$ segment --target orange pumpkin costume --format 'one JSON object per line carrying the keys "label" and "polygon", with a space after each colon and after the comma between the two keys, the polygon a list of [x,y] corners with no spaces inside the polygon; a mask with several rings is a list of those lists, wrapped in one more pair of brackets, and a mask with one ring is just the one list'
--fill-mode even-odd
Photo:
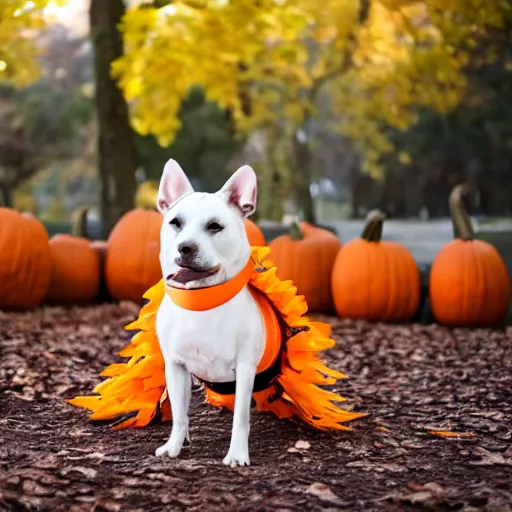
{"label": "orange pumpkin costume", "polygon": [[[148,290],[144,296],[149,301],[141,310],[137,320],[126,326],[126,330],[138,330],[129,343],[118,355],[131,358],[125,363],[116,363],[109,366],[100,374],[108,378],[93,389],[93,396],[80,396],[67,401],[71,404],[92,410],[91,420],[109,420],[115,429],[146,426],[151,420],[168,421],[172,419],[170,404],[167,394],[163,358],[156,333],[155,322],[157,311],[166,292],[176,304],[188,309],[203,310],[218,306],[231,298],[247,284],[260,308],[266,326],[266,347],[257,370],[252,396],[258,411],[273,412],[278,418],[301,419],[317,429],[352,430],[343,424],[365,414],[345,411],[333,403],[346,400],[339,395],[317,386],[335,384],[339,378],[346,378],[343,374],[327,367],[319,360],[318,353],[333,346],[335,342],[330,337],[330,324],[310,321],[305,315],[307,307],[304,297],[296,295],[296,288],[291,281],[280,281],[275,275],[276,269],[270,261],[263,261],[270,251],[267,247],[252,247],[252,257],[242,272],[231,281],[217,286],[196,290],[166,289],[163,280]],[[207,402],[214,406],[234,409],[235,382],[216,383],[204,382]]]}

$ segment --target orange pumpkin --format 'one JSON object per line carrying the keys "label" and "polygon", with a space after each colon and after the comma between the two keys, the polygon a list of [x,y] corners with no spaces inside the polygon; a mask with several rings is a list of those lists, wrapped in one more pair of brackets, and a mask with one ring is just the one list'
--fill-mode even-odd
{"label": "orange pumpkin", "polygon": [[298,294],[304,295],[310,311],[315,312],[326,312],[331,311],[333,306],[330,282],[332,269],[335,259],[341,246],[340,240],[330,231],[316,227],[306,222],[293,223],[290,234],[278,236],[270,242],[271,253],[269,257],[274,263],[277,269],[276,276],[282,280],[292,280],[297,289]]}
{"label": "orange pumpkin", "polygon": [[244,222],[246,232],[249,242],[251,246],[265,246],[266,244],[265,238],[261,230],[256,223],[249,219],[245,219]]}
{"label": "orange pumpkin", "polygon": [[32,215],[27,213],[21,214],[12,209],[0,207],[0,309],[11,310],[27,310],[39,306],[43,301],[47,293],[50,282],[51,268],[50,250],[48,244],[48,235],[44,226]]}
{"label": "orange pumpkin", "polygon": [[80,305],[91,303],[98,295],[100,283],[100,257],[98,252],[92,247],[87,239],[72,236],[65,234],[59,234],[52,237],[49,242],[52,264],[52,268],[50,285],[46,300],[50,303],[65,305],[75,304]]}
{"label": "orange pumpkin", "polygon": [[494,246],[482,240],[475,240],[471,221],[462,201],[465,194],[469,193],[469,186],[459,185],[453,189],[449,199],[455,239],[443,247],[434,260],[431,270],[429,288],[431,309],[434,317],[440,323],[451,326],[482,327],[491,327],[501,325],[506,317],[511,298],[511,285],[507,270],[502,258]]}
{"label": "orange pumpkin", "polygon": [[334,264],[332,275],[332,291],[336,310],[339,316],[356,319],[366,319],[372,321],[397,322],[406,322],[411,320],[419,307],[421,287],[420,273],[416,262],[408,249],[396,242],[381,240],[384,219],[385,215],[378,211],[372,211],[368,216],[364,230],[360,238],[349,241],[340,251]]}
{"label": "orange pumpkin", "polygon": [[160,244],[160,231],[163,217],[159,212],[152,210],[134,209],[123,215],[112,230],[108,239],[105,267],[105,275],[108,290],[112,298],[119,300],[130,300],[136,302],[141,302],[144,293],[161,279],[161,269],[159,260]]}

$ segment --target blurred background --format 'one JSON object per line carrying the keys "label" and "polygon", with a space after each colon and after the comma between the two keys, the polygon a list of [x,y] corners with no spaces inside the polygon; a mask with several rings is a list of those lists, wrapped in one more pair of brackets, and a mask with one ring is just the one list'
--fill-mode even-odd
{"label": "blurred background", "polygon": [[512,8],[507,0],[321,0],[186,0],[166,1],[81,0],[37,1],[5,0],[0,3],[0,204],[36,214],[51,234],[70,231],[80,223],[87,238],[105,238],[121,214],[135,207],[153,208],[158,181],[164,162],[170,157],[177,159],[198,189],[214,192],[239,165],[249,163],[257,170],[260,183],[257,223],[270,226],[292,215],[319,224],[332,226],[344,241],[359,235],[366,212],[378,207],[388,215],[384,237],[404,242],[419,261],[429,261],[452,236],[447,197],[455,184],[468,181],[473,191],[467,205],[479,236],[493,241],[504,255],[512,254]]}

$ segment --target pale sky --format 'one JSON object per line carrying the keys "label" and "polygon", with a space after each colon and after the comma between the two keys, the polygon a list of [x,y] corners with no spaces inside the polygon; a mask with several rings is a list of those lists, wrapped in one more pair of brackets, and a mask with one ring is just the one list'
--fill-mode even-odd
{"label": "pale sky", "polygon": [[51,1],[46,11],[50,15],[55,17],[56,21],[68,27],[79,35],[84,35],[89,31],[88,15],[88,11],[90,0],[68,0],[64,7],[57,7]]}
{"label": "pale sky", "polygon": [[[55,3],[51,0],[49,6],[44,10],[59,23],[68,27],[78,35],[84,35],[88,33],[89,29],[88,11],[90,3],[90,0],[67,0],[63,7],[57,7]],[[125,5],[131,5],[145,1],[143,0],[125,0]],[[107,2],[111,0],[103,0]]]}

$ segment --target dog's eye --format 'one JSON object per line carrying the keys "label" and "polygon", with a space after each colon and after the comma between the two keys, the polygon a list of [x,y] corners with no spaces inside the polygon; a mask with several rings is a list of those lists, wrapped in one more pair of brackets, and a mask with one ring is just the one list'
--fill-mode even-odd
{"label": "dog's eye", "polygon": [[223,228],[219,223],[215,222],[210,222],[207,226],[207,228],[210,232],[215,233],[219,232],[223,230]]}
{"label": "dog's eye", "polygon": [[173,218],[169,223],[169,224],[174,226],[179,229],[180,227],[181,229],[181,223],[179,219],[177,218]]}

